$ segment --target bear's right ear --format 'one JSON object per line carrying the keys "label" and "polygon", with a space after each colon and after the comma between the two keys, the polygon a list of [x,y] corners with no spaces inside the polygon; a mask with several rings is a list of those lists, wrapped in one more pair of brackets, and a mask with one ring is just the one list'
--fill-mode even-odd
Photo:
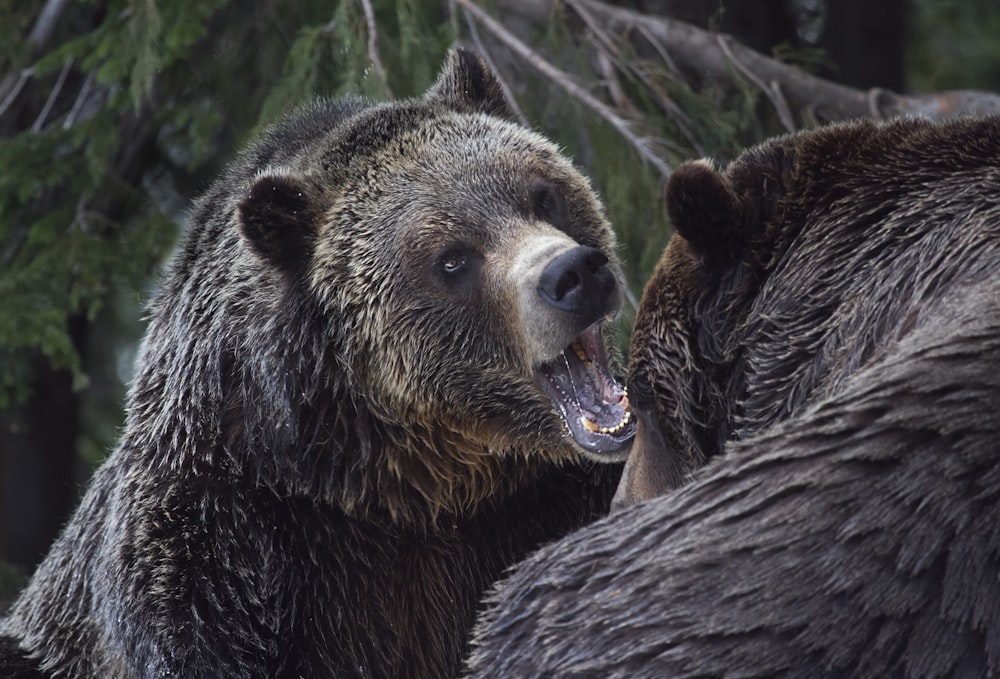
{"label": "bear's right ear", "polygon": [[424,96],[427,101],[437,101],[451,109],[463,112],[478,112],[496,116],[510,120],[516,120],[516,116],[496,76],[486,62],[476,53],[461,47],[455,47],[449,51],[446,61],[436,82]]}
{"label": "bear's right ear", "polygon": [[692,161],[679,166],[670,176],[665,191],[666,206],[670,220],[676,232],[689,242],[693,249],[710,264],[722,262],[737,256],[746,236],[742,231],[744,216],[739,198],[735,195],[726,178],[714,169],[708,161]]}
{"label": "bear's right ear", "polygon": [[310,191],[300,180],[287,175],[275,173],[264,173],[256,178],[238,208],[238,219],[240,230],[257,254],[283,271],[294,272],[302,268],[308,262],[315,237],[315,222],[317,210],[310,196]]}

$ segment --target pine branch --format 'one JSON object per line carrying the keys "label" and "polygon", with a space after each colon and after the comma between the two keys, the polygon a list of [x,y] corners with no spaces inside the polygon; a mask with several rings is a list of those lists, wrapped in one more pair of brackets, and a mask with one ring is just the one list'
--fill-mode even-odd
{"label": "pine branch", "polygon": [[486,12],[474,4],[473,0],[454,0],[481,25],[544,76],[562,88],[571,96],[592,110],[612,126],[636,151],[642,159],[654,167],[665,179],[671,172],[671,167],[653,150],[651,140],[636,134],[632,128],[633,123],[622,118],[609,106],[592,95],[568,74],[555,67],[513,34]]}

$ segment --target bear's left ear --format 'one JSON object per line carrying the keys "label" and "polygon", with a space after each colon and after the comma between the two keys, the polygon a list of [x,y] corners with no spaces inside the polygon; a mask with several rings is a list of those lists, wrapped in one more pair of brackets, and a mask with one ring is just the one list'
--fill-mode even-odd
{"label": "bear's left ear", "polygon": [[318,213],[308,187],[297,178],[280,173],[263,173],[256,178],[238,208],[238,222],[241,231],[257,254],[283,271],[291,273],[300,270],[308,262],[315,237],[315,223]]}
{"label": "bear's left ear", "polygon": [[746,239],[744,206],[725,176],[717,171],[709,161],[701,160],[686,163],[678,167],[670,176],[665,191],[665,200],[669,218],[674,228],[710,266],[729,261],[737,257]]}
{"label": "bear's left ear", "polygon": [[461,47],[455,47],[449,51],[446,61],[436,82],[424,96],[426,100],[440,102],[450,109],[463,112],[480,112],[511,120],[516,120],[516,116],[496,76],[485,61],[478,54]]}

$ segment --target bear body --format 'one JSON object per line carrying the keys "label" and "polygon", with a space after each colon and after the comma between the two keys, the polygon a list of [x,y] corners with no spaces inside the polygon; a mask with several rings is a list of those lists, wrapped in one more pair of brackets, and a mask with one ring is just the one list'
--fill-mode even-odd
{"label": "bear body", "polygon": [[[154,299],[120,444],[94,477],[76,513],[0,627],[6,671],[64,677],[446,677],[457,673],[481,593],[528,551],[607,512],[617,468],[592,464],[622,457],[632,431],[580,433],[579,410],[598,423],[624,419],[625,405],[604,346],[604,323],[621,305],[614,237],[589,184],[547,140],[515,124],[495,78],[477,56],[455,49],[435,85],[418,99],[382,104],[350,99],[315,103],[265,132],[195,204],[187,231]],[[553,385],[579,381],[582,397],[550,397]]]}
{"label": "bear body", "polygon": [[640,427],[616,500],[625,508],[531,555],[491,596],[493,605],[477,626],[469,668],[472,676],[715,677],[987,677],[1000,673],[1000,357],[1000,118],[934,123],[916,120],[853,123],[779,138],[748,151],[720,173],[702,161],[679,168],[667,185],[667,207],[677,230],[644,294],[631,344],[628,393]]}

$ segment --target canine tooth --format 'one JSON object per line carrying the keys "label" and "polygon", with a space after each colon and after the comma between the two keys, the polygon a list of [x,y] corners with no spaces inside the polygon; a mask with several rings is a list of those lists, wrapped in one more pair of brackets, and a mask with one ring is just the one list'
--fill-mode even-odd
{"label": "canine tooth", "polygon": [[586,417],[581,417],[582,423],[585,429],[592,432],[596,432],[601,431],[597,424],[593,422]]}

